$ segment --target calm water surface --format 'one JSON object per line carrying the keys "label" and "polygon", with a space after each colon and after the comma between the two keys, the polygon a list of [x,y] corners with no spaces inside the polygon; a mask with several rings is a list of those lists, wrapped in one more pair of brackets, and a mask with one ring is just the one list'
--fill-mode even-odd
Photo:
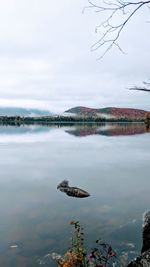
{"label": "calm water surface", "polygon": [[[150,134],[145,128],[144,124],[95,125],[64,126],[23,126],[19,127],[9,126],[0,126],[0,266],[9,267],[38,267],[37,258],[54,251],[62,254],[70,245],[71,228],[69,221],[78,219],[84,228],[87,242],[92,247],[95,240],[99,237],[111,243],[118,254],[127,253],[129,258],[133,258],[140,250],[141,244],[141,235],[142,215],[145,210],[150,209]],[[72,198],[57,190],[57,185],[64,179],[68,179],[71,186],[77,186],[87,191],[92,195],[88,198],[82,199]],[[51,263],[43,266],[56,266]]]}

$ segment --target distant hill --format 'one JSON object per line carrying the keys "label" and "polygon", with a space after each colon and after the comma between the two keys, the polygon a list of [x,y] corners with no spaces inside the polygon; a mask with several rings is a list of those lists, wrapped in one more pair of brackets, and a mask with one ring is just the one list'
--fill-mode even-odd
{"label": "distant hill", "polygon": [[0,107],[0,116],[45,116],[52,115],[52,113],[48,112],[50,111],[35,109],[28,109],[24,108],[8,107]]}
{"label": "distant hill", "polygon": [[80,115],[96,115],[98,113],[98,109],[91,108],[80,106],[76,107],[70,109],[64,112],[66,113],[70,113]]}
{"label": "distant hill", "polygon": [[122,117],[133,118],[142,118],[146,116],[147,111],[138,109],[128,108],[123,108],[109,107],[97,109],[79,106],[70,109],[64,112],[69,113],[70,113],[78,115],[90,116],[94,116],[98,115],[106,117],[108,116],[111,117],[124,118]]}

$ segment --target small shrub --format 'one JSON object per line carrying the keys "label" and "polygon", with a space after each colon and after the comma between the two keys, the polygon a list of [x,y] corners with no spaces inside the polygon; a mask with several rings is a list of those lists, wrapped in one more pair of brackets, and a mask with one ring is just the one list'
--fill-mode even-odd
{"label": "small shrub", "polygon": [[94,248],[91,248],[89,254],[84,246],[84,233],[78,221],[71,221],[70,224],[74,226],[74,229],[72,239],[71,246],[63,256],[61,256],[55,253],[52,253],[52,258],[57,262],[58,266],[59,267],[103,267],[116,266],[116,254],[110,245],[101,241],[102,240],[96,240],[96,244]]}

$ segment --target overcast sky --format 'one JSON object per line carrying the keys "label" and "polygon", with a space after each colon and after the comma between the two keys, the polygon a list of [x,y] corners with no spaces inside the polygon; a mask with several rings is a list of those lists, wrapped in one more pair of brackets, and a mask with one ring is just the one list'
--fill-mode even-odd
{"label": "overcast sky", "polygon": [[96,59],[101,55],[101,51],[91,52],[90,49],[91,45],[98,40],[99,35],[95,33],[95,28],[99,21],[100,14],[96,14],[91,8],[82,14],[82,10],[87,4],[87,0],[63,0],[59,1],[45,0],[0,0],[0,106],[8,106],[27,107],[45,109],[55,112],[61,112],[69,108],[80,105],[99,108],[107,106],[128,107],[140,108],[150,110],[150,94],[128,90],[127,88],[136,84],[140,84],[150,78],[149,70],[150,66],[150,12],[146,7],[139,11],[122,33],[120,40],[120,45],[127,53],[125,56],[115,49],[111,50],[101,61]]}

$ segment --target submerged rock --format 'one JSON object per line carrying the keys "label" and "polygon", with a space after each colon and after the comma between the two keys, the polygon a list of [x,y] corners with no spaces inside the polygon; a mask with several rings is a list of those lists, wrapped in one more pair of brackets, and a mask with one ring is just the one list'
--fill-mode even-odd
{"label": "submerged rock", "polygon": [[150,267],[150,211],[148,211],[144,213],[143,220],[143,243],[141,253],[135,260],[129,263],[128,267]]}
{"label": "submerged rock", "polygon": [[73,197],[82,198],[89,197],[90,195],[89,193],[77,187],[71,187],[69,186],[69,182],[66,180],[62,181],[57,187],[57,189],[58,189],[62,192],[66,193],[69,196]]}

